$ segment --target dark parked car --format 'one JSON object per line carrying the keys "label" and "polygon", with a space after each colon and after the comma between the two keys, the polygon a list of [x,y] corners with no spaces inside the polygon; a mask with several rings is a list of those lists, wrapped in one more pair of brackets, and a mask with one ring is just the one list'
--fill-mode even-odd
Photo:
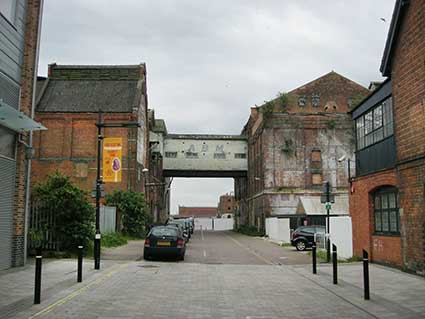
{"label": "dark parked car", "polygon": [[188,237],[189,240],[191,237],[190,227],[188,222],[184,219],[172,219],[174,220],[170,220],[167,222],[167,226],[169,224],[179,224],[183,226],[184,230],[186,233]]}
{"label": "dark parked car", "polygon": [[153,257],[176,257],[181,260],[184,260],[186,245],[185,240],[181,231],[177,227],[167,226],[154,226],[150,231],[147,236],[145,240],[144,249],[144,259],[148,260]]}
{"label": "dark parked car", "polygon": [[298,251],[303,251],[307,248],[312,246],[314,239],[314,235],[317,233],[325,234],[325,227],[323,226],[314,226],[310,225],[312,226],[302,226],[297,228],[292,234],[291,242],[292,246],[295,246]]}
{"label": "dark parked car", "polygon": [[183,235],[183,237],[187,243],[189,240],[189,234],[186,228],[180,223],[176,223],[173,221],[168,221],[166,225],[170,227],[174,227],[180,230]]}

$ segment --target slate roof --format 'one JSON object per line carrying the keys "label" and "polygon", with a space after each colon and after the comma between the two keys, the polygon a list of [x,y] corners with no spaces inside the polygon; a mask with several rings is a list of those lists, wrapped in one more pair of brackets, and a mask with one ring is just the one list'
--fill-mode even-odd
{"label": "slate roof", "polygon": [[[139,107],[142,95],[141,86],[139,82],[142,78],[138,78],[133,75],[125,77],[125,72],[129,71],[129,66],[124,66],[121,68],[118,66],[58,66],[54,65],[53,75],[49,76],[47,80],[39,82],[40,87],[37,87],[38,94],[36,112],[77,113],[94,113],[100,110],[107,113],[133,113],[133,107]],[[130,66],[133,73],[138,66]],[[116,76],[117,71],[122,71],[120,76]]]}
{"label": "slate roof", "polygon": [[391,70],[391,64],[393,52],[397,41],[398,34],[404,15],[405,10],[409,3],[409,0],[397,0],[394,9],[390,26],[382,59],[381,63],[380,70],[383,76],[390,76]]}
{"label": "slate roof", "polygon": [[155,119],[155,121],[154,126],[152,131],[158,133],[162,133],[167,134],[167,130],[165,122],[163,119]]}

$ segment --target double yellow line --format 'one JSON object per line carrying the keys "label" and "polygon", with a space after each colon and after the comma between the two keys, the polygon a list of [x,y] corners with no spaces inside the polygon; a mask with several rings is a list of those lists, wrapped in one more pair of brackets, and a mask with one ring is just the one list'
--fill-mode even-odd
{"label": "double yellow line", "polygon": [[38,312],[28,318],[29,319],[35,318],[48,313],[57,307],[64,304],[69,301],[80,295],[84,292],[88,290],[93,286],[97,285],[109,278],[115,273],[128,266],[128,263],[115,266],[101,277],[91,282],[85,286],[80,288],[77,290],[57,301]]}

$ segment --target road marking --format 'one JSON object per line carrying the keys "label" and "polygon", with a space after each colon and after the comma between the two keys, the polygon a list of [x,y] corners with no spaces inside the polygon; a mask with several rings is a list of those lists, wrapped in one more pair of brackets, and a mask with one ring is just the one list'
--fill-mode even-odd
{"label": "road marking", "polygon": [[227,238],[228,237],[239,246],[247,251],[253,255],[267,264],[271,265],[275,265],[273,262],[258,254],[256,252],[245,246],[241,243],[235,239],[231,236],[226,234]]}
{"label": "road marking", "polygon": [[204,258],[208,257],[207,256],[206,251],[204,248],[203,253]]}
{"label": "road marking", "polygon": [[53,303],[48,306],[40,311],[36,313],[28,318],[29,319],[35,318],[41,315],[47,314],[55,308],[73,299],[89,289],[89,288],[93,286],[101,283],[110,277],[115,273],[124,268],[128,266],[128,263],[120,265],[114,267],[109,271],[101,277],[91,282],[85,286],[75,291]]}

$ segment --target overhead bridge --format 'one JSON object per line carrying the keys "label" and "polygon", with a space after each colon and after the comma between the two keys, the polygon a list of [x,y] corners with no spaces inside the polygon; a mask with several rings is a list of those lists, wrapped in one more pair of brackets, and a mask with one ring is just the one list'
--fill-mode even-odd
{"label": "overhead bridge", "polygon": [[164,136],[163,147],[163,163],[164,175],[167,177],[245,177],[247,174],[247,142],[246,137],[238,135],[203,135],[181,134],[169,134]]}

